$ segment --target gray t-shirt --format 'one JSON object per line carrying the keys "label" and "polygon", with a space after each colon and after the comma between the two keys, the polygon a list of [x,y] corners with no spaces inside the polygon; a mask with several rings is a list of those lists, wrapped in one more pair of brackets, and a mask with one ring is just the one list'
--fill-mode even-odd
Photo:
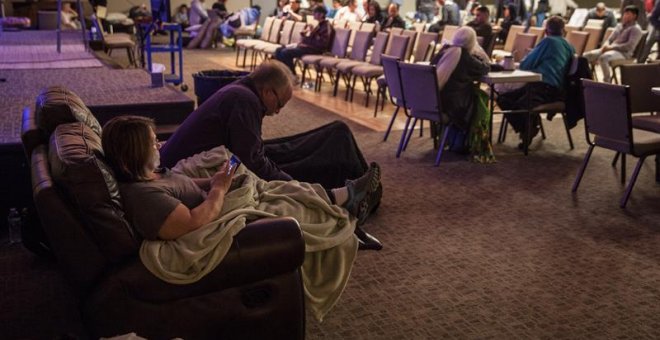
{"label": "gray t-shirt", "polygon": [[191,178],[166,170],[161,175],[160,179],[142,182],[121,183],[119,188],[122,196],[124,205],[125,217],[143,238],[150,240],[158,239],[158,233],[164,222],[180,202],[190,209],[195,208],[205,200],[206,193],[197,186]]}

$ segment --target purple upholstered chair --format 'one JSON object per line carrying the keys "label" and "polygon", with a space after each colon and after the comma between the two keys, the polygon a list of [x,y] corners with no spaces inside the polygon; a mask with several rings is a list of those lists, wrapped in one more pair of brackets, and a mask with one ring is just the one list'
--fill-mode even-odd
{"label": "purple upholstered chair", "polygon": [[[588,80],[582,80],[585,110],[585,123],[586,137],[589,148],[572,187],[573,193],[577,190],[593,150],[597,146],[612,150],[622,154],[622,162],[621,181],[625,183],[625,155],[629,154],[639,159],[622,198],[619,206],[624,209],[644,161],[649,155],[660,154],[660,134],[654,133],[632,128],[630,97],[630,87],[596,82]],[[592,141],[591,134],[596,135]]]}
{"label": "purple upholstered chair", "polygon": [[301,87],[305,82],[305,76],[310,65],[314,66],[316,72],[315,91],[320,91],[321,87],[321,83],[323,76],[322,70],[319,65],[320,61],[326,58],[342,58],[346,55],[350,34],[351,33],[350,29],[338,28],[334,28],[334,36],[332,41],[331,54],[330,56],[324,55],[306,55],[301,58],[303,65],[303,77],[302,75]]}
{"label": "purple upholstered chair", "polygon": [[354,81],[352,81],[350,74],[351,70],[356,66],[364,62],[369,48],[373,39],[373,32],[363,31],[356,31],[351,52],[349,58],[332,60],[321,60],[319,64],[322,68],[327,69],[330,74],[332,69],[336,70],[335,77],[334,76],[335,82],[333,96],[337,95],[339,80],[343,79],[347,89],[346,91],[345,100],[352,99],[352,90],[354,86]]}
{"label": "purple upholstered chair", "polygon": [[[408,115],[402,90],[400,77],[399,73],[398,58],[386,55],[381,55],[381,61],[383,66],[385,85],[383,86],[379,86],[379,94],[380,92],[380,88],[389,88],[390,98],[391,102],[396,108],[386,131],[383,141],[386,141],[389,135],[395,120],[400,109],[403,108],[406,113],[404,114]],[[383,92],[383,97],[386,95]]]}
{"label": "purple upholstered chair", "polygon": [[[436,68],[432,65],[424,65],[399,62],[399,72],[401,80],[401,87],[406,106],[408,110],[409,115],[406,122],[397,153],[398,158],[403,149],[405,149],[412,134],[416,122],[420,119],[429,121],[445,126],[444,131],[436,158],[435,162],[435,166],[439,165],[449,130],[449,120],[447,115],[443,113],[436,76]],[[412,118],[413,124],[409,124]]]}
{"label": "purple upholstered chair", "polygon": [[[395,35],[391,32],[390,38],[391,41],[389,46],[385,50],[390,52],[386,52],[385,54],[396,58],[400,60],[404,59],[407,48],[410,41],[410,37],[403,35]],[[386,83],[385,81],[377,81],[378,87],[377,97],[376,102],[376,107],[374,112],[374,116],[376,116],[376,111],[378,104],[378,99],[382,98],[383,101],[381,105],[381,109],[384,106]],[[371,77],[377,77],[377,70],[373,69],[370,73]],[[357,72],[362,72],[361,66],[360,69],[354,70]]]}

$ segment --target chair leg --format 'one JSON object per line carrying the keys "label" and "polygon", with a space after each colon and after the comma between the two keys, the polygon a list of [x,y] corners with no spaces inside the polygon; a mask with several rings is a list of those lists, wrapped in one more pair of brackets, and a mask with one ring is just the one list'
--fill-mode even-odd
{"label": "chair leg", "polygon": [[507,116],[503,116],[500,126],[500,131],[499,129],[497,144],[502,143],[504,142],[506,138],[506,134],[508,127],[508,121],[506,117]]}
{"label": "chair leg", "polygon": [[626,155],[627,154],[623,153],[621,155],[621,183],[624,184],[625,184],[626,178]]}
{"label": "chair leg", "polygon": [[612,167],[616,167],[617,161],[618,163],[618,157],[619,159],[620,153],[618,152],[616,152],[611,164]]}
{"label": "chair leg", "polygon": [[374,118],[377,117],[378,105],[380,97],[381,91],[381,87],[379,86],[377,90],[375,102],[374,111]]}
{"label": "chair leg", "polygon": [[446,141],[448,137],[449,130],[450,130],[448,125],[447,127],[445,127],[443,135],[440,146],[439,147],[438,153],[436,157],[435,164],[436,167],[439,166]]}
{"label": "chair leg", "polygon": [[637,163],[633,173],[626,189],[623,197],[620,202],[620,207],[624,209],[626,205],[633,188],[636,181],[639,173],[644,162],[646,157],[640,157]]}
{"label": "chair leg", "polygon": [[306,73],[308,66],[307,64],[304,64],[303,67],[301,80],[300,87],[303,88],[305,83],[306,77]]}
{"label": "chair leg", "polygon": [[540,127],[540,131],[542,136],[543,141],[544,140],[546,139],[546,135],[545,133],[543,124],[542,119],[541,120],[539,116]]}
{"label": "chair leg", "polygon": [[[333,93],[333,97],[336,97],[337,95],[339,82],[341,74],[339,70],[337,70],[337,72],[335,76],[335,81]],[[332,71],[330,70],[327,72],[332,73]]]}
{"label": "chair leg", "polygon": [[582,164],[579,170],[571,190],[572,192],[576,192],[578,188],[589,161],[595,146],[594,145],[590,145]]}
{"label": "chair leg", "polygon": [[394,122],[399,111],[400,107],[398,106],[396,106],[396,108],[393,114],[387,129],[385,134],[384,137],[383,141],[387,141],[387,139],[392,128]]}
{"label": "chair leg", "polygon": [[567,135],[568,141],[569,141],[570,149],[572,150],[574,149],[574,145],[570,131],[567,120],[567,117],[565,112],[562,112],[562,118]]}
{"label": "chair leg", "polygon": [[[410,140],[415,128],[416,124],[418,120],[417,118],[414,118],[412,126],[409,129],[408,134],[405,141],[403,148],[404,152],[407,148],[407,146]],[[423,122],[423,120],[420,121]]]}
{"label": "chair leg", "polygon": [[424,120],[421,120],[420,123],[420,130],[419,134],[420,138],[423,137],[423,132]]}
{"label": "chair leg", "polygon": [[404,129],[402,133],[401,139],[398,147],[396,157],[399,158],[401,153],[403,150],[403,145],[405,141],[407,133],[408,126],[410,122],[411,118],[412,117],[408,117],[405,124]]}

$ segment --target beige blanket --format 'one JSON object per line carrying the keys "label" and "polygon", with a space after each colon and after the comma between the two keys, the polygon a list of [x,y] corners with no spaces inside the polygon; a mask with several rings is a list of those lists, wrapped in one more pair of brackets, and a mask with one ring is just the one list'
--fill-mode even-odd
{"label": "beige blanket", "polygon": [[[337,302],[348,280],[357,251],[357,240],[353,233],[356,221],[348,215],[347,210],[331,204],[323,187],[317,184],[302,183],[297,181],[263,181],[244,167],[240,166],[230,191],[226,196],[222,210],[218,219],[173,241],[144,241],[140,250],[141,260],[152,273],[166,282],[177,284],[188,284],[199,280],[214,269],[223,259],[230,247],[233,238],[249,221],[264,217],[291,216],[299,222],[304,236],[306,252],[302,270],[304,288],[308,306],[317,320],[321,321],[326,314]],[[172,170],[192,177],[209,177],[228,157],[226,150],[222,146],[181,161]]]}

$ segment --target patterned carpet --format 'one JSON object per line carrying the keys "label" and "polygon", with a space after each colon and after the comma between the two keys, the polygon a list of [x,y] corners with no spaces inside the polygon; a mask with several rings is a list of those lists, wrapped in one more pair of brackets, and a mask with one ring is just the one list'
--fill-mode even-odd
{"label": "patterned carpet", "polygon": [[[627,209],[619,209],[618,202],[624,189],[618,180],[618,171],[610,166],[612,152],[596,149],[577,195],[571,195],[570,187],[586,149],[582,124],[572,130],[577,149],[570,152],[561,120],[544,121],[548,139],[535,139],[528,157],[522,156],[511,133],[505,144],[495,146],[497,164],[483,165],[466,162],[464,156],[448,153],[438,168],[432,166],[435,153],[427,133],[421,138],[415,136],[399,160],[394,156],[398,138],[396,133],[386,142],[382,142],[382,135],[347,120],[368,160],[380,162],[383,170],[384,197],[380,210],[365,224],[365,229],[378,237],[386,246],[381,252],[359,252],[347,289],[334,309],[321,324],[307,315],[307,339],[614,339],[660,339],[660,189],[654,178],[654,162],[650,158],[642,169]],[[74,301],[54,265],[36,258],[20,248],[1,245],[0,250],[0,331],[4,338],[51,338],[65,334],[84,335]],[[278,116],[265,119],[264,128],[266,137],[284,136],[307,130],[337,119],[336,114],[294,98]],[[628,160],[628,175],[635,163]]]}
{"label": "patterned carpet", "polygon": [[[434,155],[430,138],[415,138],[399,160],[394,157],[396,137],[383,144],[381,135],[349,122],[367,158],[381,163],[383,170],[384,197],[380,210],[364,227],[382,240],[386,248],[379,252],[360,252],[344,295],[322,324],[308,316],[307,337],[313,339],[564,338],[626,338],[635,339],[660,337],[660,291],[660,192],[653,178],[653,162],[649,161],[643,169],[627,210],[620,210],[617,204],[623,189],[617,179],[618,172],[610,167],[611,153],[596,151],[578,195],[571,195],[570,186],[585,150],[580,127],[573,131],[579,150],[569,151],[560,120],[545,124],[549,139],[534,142],[531,154],[525,157],[513,147],[513,141],[495,147],[499,162],[490,166],[469,163],[461,156],[450,154],[438,168],[431,166]],[[46,338],[67,333],[82,334],[73,301],[55,267],[30,255],[18,247],[1,246],[0,251],[0,305],[0,333],[9,338]],[[266,134],[271,137],[303,131],[335,119],[333,114],[294,98],[279,115],[265,122]]]}
{"label": "patterned carpet", "polygon": [[93,54],[85,50],[80,33],[75,34],[72,32],[63,32],[62,37],[61,54],[56,51],[56,35],[55,31],[22,31],[18,32],[6,32],[0,36],[0,69],[49,69],[100,67],[104,65],[95,58]]}

